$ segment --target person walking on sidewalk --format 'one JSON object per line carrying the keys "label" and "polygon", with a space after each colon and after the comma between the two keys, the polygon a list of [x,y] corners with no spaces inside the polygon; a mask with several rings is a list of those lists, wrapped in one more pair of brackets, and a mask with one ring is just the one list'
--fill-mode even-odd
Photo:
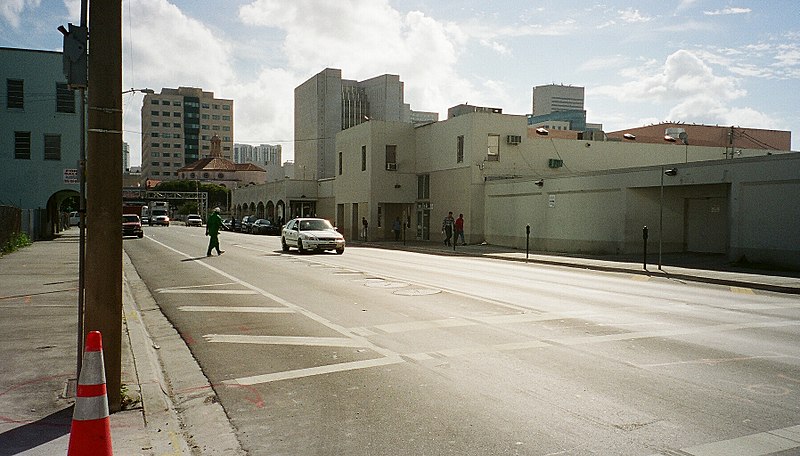
{"label": "person walking on sidewalk", "polygon": [[402,227],[402,224],[400,218],[401,217],[397,217],[393,223],[393,225],[392,229],[394,233],[395,239],[395,241],[399,241]]}
{"label": "person walking on sidewalk", "polygon": [[367,241],[368,231],[368,222],[366,218],[362,216],[362,237],[363,241]]}
{"label": "person walking on sidewalk", "polygon": [[464,221],[463,214],[459,214],[459,217],[455,221],[455,231],[454,242],[457,246],[459,238],[461,239],[462,245],[466,245],[464,235]]}
{"label": "person walking on sidewalk", "polygon": [[442,230],[445,237],[444,241],[444,245],[451,246],[451,240],[453,233],[454,226],[455,222],[452,211],[450,211],[443,221]]}
{"label": "person walking on sidewalk", "polygon": [[222,222],[220,215],[220,207],[215,207],[212,213],[209,217],[207,221],[205,234],[210,237],[209,243],[207,251],[207,256],[211,256],[213,248],[214,250],[215,248],[219,256],[225,252],[220,249],[218,236]]}

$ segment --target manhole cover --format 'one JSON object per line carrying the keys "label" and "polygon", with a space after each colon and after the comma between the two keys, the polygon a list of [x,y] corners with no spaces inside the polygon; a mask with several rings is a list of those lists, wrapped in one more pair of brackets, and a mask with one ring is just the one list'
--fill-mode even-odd
{"label": "manhole cover", "polygon": [[428,288],[404,288],[393,292],[393,294],[405,296],[421,296],[432,295],[436,294],[441,293],[441,290]]}

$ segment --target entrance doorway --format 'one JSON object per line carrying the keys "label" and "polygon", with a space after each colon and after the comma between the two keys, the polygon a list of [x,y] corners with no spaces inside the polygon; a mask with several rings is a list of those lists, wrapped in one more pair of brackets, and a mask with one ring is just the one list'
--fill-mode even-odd
{"label": "entrance doorway", "polygon": [[728,206],[726,198],[716,197],[708,197],[710,198],[686,199],[686,229],[687,251],[699,253],[726,253],[728,244]]}

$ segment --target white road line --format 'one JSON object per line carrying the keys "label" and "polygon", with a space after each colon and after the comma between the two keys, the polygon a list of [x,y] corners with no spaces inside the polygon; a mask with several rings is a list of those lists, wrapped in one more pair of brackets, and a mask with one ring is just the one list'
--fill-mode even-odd
{"label": "white road line", "polygon": [[308,346],[347,347],[365,347],[362,343],[351,338],[323,337],[285,336],[266,336],[244,335],[231,335],[210,334],[202,336],[209,342],[214,343],[264,344],[262,345],[285,345]]}
{"label": "white road line", "polygon": [[466,326],[472,326],[477,324],[477,322],[458,318],[448,318],[448,319],[424,321],[395,323],[378,325],[374,326],[377,329],[387,333],[396,333],[441,328],[461,327]]}
{"label": "white road line", "polygon": [[157,291],[177,289],[185,289],[206,288],[223,286],[232,285],[236,285],[236,282],[223,282],[225,283],[205,284],[201,285],[181,286],[162,288],[155,290]]}
{"label": "white road line", "polygon": [[331,365],[266,374],[240,378],[224,381],[223,384],[234,386],[248,386],[284,380],[301,378],[330,373],[334,373],[382,366],[404,362],[404,360],[398,356],[391,356],[369,360],[335,364]]}
{"label": "white road line", "polygon": [[263,307],[241,306],[180,306],[177,308],[181,311],[192,312],[220,312],[243,313],[295,313],[294,310],[281,307]]}
{"label": "white road line", "polygon": [[253,295],[258,293],[252,290],[208,290],[186,289],[165,289],[156,291],[159,293],[168,294],[218,294],[241,295]]}

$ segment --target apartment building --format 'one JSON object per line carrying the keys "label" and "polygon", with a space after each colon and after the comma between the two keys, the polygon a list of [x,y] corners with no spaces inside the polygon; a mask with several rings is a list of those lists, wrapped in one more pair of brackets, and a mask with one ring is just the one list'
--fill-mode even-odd
{"label": "apartment building", "polygon": [[142,179],[162,181],[178,179],[178,170],[202,158],[209,157],[211,152],[211,140],[216,134],[221,139],[221,155],[230,160],[233,156],[234,121],[233,116],[233,100],[227,99],[215,98],[214,93],[191,87],[165,88],[159,93],[145,95],[141,113],[142,127]]}

